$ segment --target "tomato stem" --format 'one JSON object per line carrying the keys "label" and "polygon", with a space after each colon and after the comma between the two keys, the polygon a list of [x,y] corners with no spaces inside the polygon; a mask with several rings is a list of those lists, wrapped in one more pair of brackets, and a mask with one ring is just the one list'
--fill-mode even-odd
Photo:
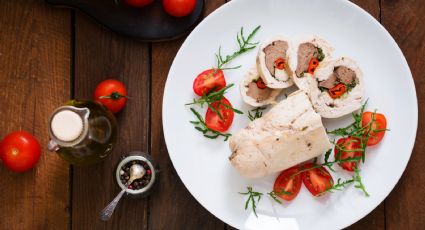
{"label": "tomato stem", "polygon": [[118,92],[115,91],[113,92],[109,95],[105,96],[101,96],[98,98],[103,99],[107,99],[118,100],[122,98],[129,98],[126,96],[122,95]]}

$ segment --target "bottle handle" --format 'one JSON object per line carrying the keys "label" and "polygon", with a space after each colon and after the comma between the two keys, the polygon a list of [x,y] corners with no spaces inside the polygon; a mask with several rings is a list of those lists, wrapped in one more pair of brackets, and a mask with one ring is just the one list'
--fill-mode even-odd
{"label": "bottle handle", "polygon": [[49,151],[55,152],[59,150],[60,148],[58,144],[53,140],[50,140],[47,147]]}

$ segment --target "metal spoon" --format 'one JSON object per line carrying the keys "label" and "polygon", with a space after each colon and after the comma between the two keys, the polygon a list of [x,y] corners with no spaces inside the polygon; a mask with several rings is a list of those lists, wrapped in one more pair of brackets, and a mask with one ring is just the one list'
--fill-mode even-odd
{"label": "metal spoon", "polygon": [[129,180],[128,181],[124,186],[124,187],[118,195],[101,211],[100,216],[101,220],[105,221],[109,220],[114,211],[115,208],[125,192],[128,187],[134,180],[142,178],[145,175],[146,171],[141,165],[137,164],[133,164],[130,168],[129,172],[130,176]]}

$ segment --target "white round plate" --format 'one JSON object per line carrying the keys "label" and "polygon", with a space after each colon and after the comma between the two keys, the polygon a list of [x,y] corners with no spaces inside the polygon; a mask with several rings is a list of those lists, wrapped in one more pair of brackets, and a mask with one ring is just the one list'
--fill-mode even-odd
{"label": "white round plate", "polygon": [[[190,193],[210,212],[231,226],[241,229],[340,229],[355,223],[370,212],[381,203],[394,187],[401,176],[409,160],[414,143],[417,126],[417,99],[413,80],[407,63],[401,51],[389,33],[372,17],[362,9],[348,1],[342,0],[233,0],[214,12],[197,26],[182,45],[171,67],[165,88],[163,104],[163,123],[165,139],[171,159],[177,172]],[[215,65],[215,54],[221,45],[223,54],[229,54],[237,49],[236,34],[243,25],[246,36],[256,25],[261,25],[261,29],[255,37],[254,41],[261,41],[278,33],[295,40],[311,35],[317,35],[324,38],[335,48],[334,57],[347,56],[356,60],[364,73],[365,87],[365,98],[369,98],[368,110],[377,109],[387,117],[389,131],[381,143],[375,147],[368,148],[366,162],[361,167],[361,175],[370,197],[365,197],[362,192],[351,186],[341,192],[332,193],[318,198],[312,197],[304,186],[295,200],[279,205],[264,195],[257,207],[258,219],[250,209],[244,210],[246,197],[238,193],[245,191],[247,186],[252,186],[257,191],[265,193],[271,191],[276,174],[258,180],[249,180],[242,178],[229,162],[230,151],[227,143],[220,138],[215,140],[205,138],[188,122],[195,119],[188,106],[183,105],[192,100],[195,96],[192,90],[193,79],[202,71]],[[224,71],[227,82],[237,84],[225,95],[235,107],[245,112],[252,108],[243,103],[237,87],[242,77],[249,68],[255,65],[256,49],[234,60],[229,66],[243,65],[240,69]],[[324,120],[326,128],[331,129],[348,125],[351,120],[350,115],[340,119]],[[235,132],[246,126],[249,121],[246,115],[236,115],[230,132]],[[334,177],[348,178],[351,174],[339,171]],[[195,108],[204,115],[205,109]]]}

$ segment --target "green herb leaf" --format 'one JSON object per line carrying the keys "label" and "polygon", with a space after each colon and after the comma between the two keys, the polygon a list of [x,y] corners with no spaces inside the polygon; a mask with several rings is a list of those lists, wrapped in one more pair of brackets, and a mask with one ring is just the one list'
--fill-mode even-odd
{"label": "green herb leaf", "polygon": [[[224,69],[223,66],[242,54],[246,52],[255,48],[258,43],[259,42],[253,43],[251,41],[253,37],[258,31],[261,27],[262,26],[257,26],[248,36],[247,38],[244,37],[243,28],[242,26],[241,29],[239,33],[237,33],[237,42],[239,46],[239,50],[230,55],[226,55],[224,59],[221,53],[221,47],[219,47],[219,51],[216,55],[217,63],[217,69]],[[241,66],[236,66],[238,67],[226,68],[227,69],[231,69],[238,68]]]}
{"label": "green herb leaf", "polygon": [[[246,201],[245,206],[245,210],[247,210],[249,206],[250,205],[256,217],[258,217],[256,211],[256,205],[260,200],[263,193],[253,191],[252,188],[253,187],[248,186],[247,189],[249,191],[245,192],[239,192],[239,194],[246,195],[248,195],[248,199]],[[257,201],[255,201],[255,198],[257,198]]]}
{"label": "green herb leaf", "polygon": [[[248,118],[252,121],[253,121],[258,118],[261,118],[263,114],[263,112],[261,112],[267,108],[264,107],[258,107],[250,111],[248,111]],[[250,113],[253,112],[253,114]]]}

